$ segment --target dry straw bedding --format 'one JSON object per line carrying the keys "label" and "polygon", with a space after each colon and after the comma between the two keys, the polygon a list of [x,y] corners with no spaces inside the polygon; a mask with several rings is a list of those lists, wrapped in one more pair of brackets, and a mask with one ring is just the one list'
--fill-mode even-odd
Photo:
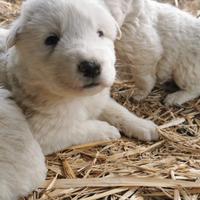
{"label": "dry straw bedding", "polygon": [[[131,139],[124,138],[118,141],[106,142],[102,142],[72,147],[63,151],[47,157],[46,161],[48,169],[47,179],[43,186],[25,199],[28,200],[34,200],[38,199],[43,200],[47,199],[52,200],[76,200],[80,199],[89,200],[103,199],[118,200],[132,200],[155,199],[195,200],[200,199],[200,99],[187,103],[180,107],[167,107],[162,104],[162,101],[166,95],[165,87],[158,86],[145,101],[140,103],[134,102],[132,96],[134,92],[134,83],[130,81],[122,81],[115,84],[112,90],[112,95],[116,100],[139,116],[151,119],[159,125],[159,130],[161,137],[160,141],[153,143],[144,143]],[[17,15],[20,1],[6,1],[0,0],[0,25],[2,26],[11,22]],[[179,7],[188,11],[195,15],[199,15],[200,5],[200,0],[171,0],[172,3]]]}

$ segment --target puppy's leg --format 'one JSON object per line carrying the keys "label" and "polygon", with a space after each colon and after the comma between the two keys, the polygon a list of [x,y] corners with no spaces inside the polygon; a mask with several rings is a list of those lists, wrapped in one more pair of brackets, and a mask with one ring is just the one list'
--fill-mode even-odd
{"label": "puppy's leg", "polygon": [[58,129],[59,134],[53,133],[44,138],[40,138],[40,144],[45,155],[50,154],[54,152],[59,151],[71,146],[83,144],[98,141],[106,141],[115,139],[119,139],[121,137],[119,131],[113,126],[112,126],[106,122],[95,120],[90,120],[82,122],[78,122],[69,128],[70,127],[67,127],[63,129],[65,131],[59,131]]}
{"label": "puppy's leg", "polygon": [[136,74],[133,76],[135,81],[136,88],[134,94],[134,99],[138,101],[139,101],[147,97],[154,87],[156,82],[156,75],[152,73],[148,73],[150,74],[141,75],[143,74]]}
{"label": "puppy's leg", "polygon": [[[157,66],[160,59],[161,59],[163,50],[162,45],[160,41],[160,37],[159,36],[154,28],[147,24],[145,25],[146,24],[139,26],[138,30],[135,32],[137,40],[131,41],[131,43],[126,47],[132,46],[133,50],[131,55],[129,55],[131,53],[127,53],[130,58],[129,59],[132,63],[132,68],[131,68],[136,87],[136,89],[133,98],[139,101],[143,99],[151,92],[154,87],[156,82]],[[134,39],[134,34],[133,37]]]}
{"label": "puppy's leg", "polygon": [[197,92],[183,90],[179,90],[181,91],[178,91],[174,93],[167,95],[166,99],[165,100],[165,104],[168,105],[180,105],[186,102],[194,99],[200,95],[200,91],[199,93],[200,90],[197,91],[199,92],[195,91]]}
{"label": "puppy's leg", "polygon": [[157,140],[159,138],[158,133],[156,128],[157,126],[152,122],[150,120],[142,119],[136,116],[130,112],[122,106],[113,100],[111,98],[108,103],[101,116],[101,119],[107,121],[111,124],[115,126],[120,130],[124,132],[128,137],[132,137],[136,138],[140,140],[147,141]]}
{"label": "puppy's leg", "polygon": [[20,110],[15,103],[7,98],[9,94],[6,90],[0,88],[0,200],[16,200],[20,197],[28,195],[31,192],[39,187],[45,179],[46,175],[46,170],[44,158],[40,147],[33,137],[31,133],[27,122]]}
{"label": "puppy's leg", "polygon": [[173,73],[173,78],[175,82],[180,89],[180,90],[174,93],[168,95],[165,100],[165,104],[168,105],[180,105],[197,97],[200,96],[200,88],[199,84],[200,76],[200,71],[199,64],[200,60],[199,58],[191,54],[189,54],[182,58],[181,63],[182,64],[177,65],[177,66]]}

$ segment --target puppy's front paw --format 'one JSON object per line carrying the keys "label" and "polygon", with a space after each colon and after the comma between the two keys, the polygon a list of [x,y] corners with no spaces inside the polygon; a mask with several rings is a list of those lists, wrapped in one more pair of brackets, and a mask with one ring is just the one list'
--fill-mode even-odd
{"label": "puppy's front paw", "polygon": [[157,130],[157,126],[151,121],[147,120],[145,120],[143,124],[142,124],[140,128],[141,130],[140,134],[138,135],[138,139],[144,141],[155,141],[159,139],[159,135]]}
{"label": "puppy's front paw", "polygon": [[113,126],[112,126],[105,122],[102,122],[103,124],[102,123],[103,127],[98,131],[100,131],[99,135],[101,138],[101,140],[116,140],[122,137],[121,136],[121,135],[118,129]]}
{"label": "puppy's front paw", "polygon": [[137,123],[137,121],[132,125],[133,127],[132,133],[131,135],[129,130],[129,136],[134,137],[142,141],[155,141],[159,139],[159,135],[157,129],[157,127],[152,121],[143,119],[139,119]]}
{"label": "puppy's front paw", "polygon": [[149,92],[145,90],[143,90],[136,88],[134,92],[134,97],[133,97],[136,101],[140,101],[144,99],[148,96]]}

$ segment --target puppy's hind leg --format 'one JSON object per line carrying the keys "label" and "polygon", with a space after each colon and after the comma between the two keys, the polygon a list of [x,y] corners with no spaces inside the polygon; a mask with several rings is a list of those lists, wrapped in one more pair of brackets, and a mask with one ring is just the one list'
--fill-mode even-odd
{"label": "puppy's hind leg", "polygon": [[[200,96],[200,88],[199,83],[200,77],[199,64],[194,65],[196,64],[191,65],[187,62],[187,58],[186,60],[183,60],[183,64],[182,65],[177,67],[176,71],[175,71],[173,76],[174,78],[174,80],[180,89],[179,91],[173,93],[168,95],[165,100],[165,104],[168,105],[180,105],[186,102],[194,99]],[[192,59],[194,60],[197,58],[196,57]],[[187,67],[190,66],[192,67]]]}
{"label": "puppy's hind leg", "polygon": [[108,122],[119,129],[120,130],[126,135],[129,137],[133,137],[143,141],[147,141],[158,140],[159,136],[157,131],[157,127],[152,121],[144,119],[142,119],[136,116],[130,112],[125,108],[116,102],[114,100],[110,99],[100,118]]}
{"label": "puppy's hind leg", "polygon": [[178,91],[174,93],[167,95],[167,96],[164,101],[166,105],[180,105],[186,102],[194,99],[198,97],[199,95],[200,97],[200,89],[198,92],[192,91],[191,91],[182,90]]}
{"label": "puppy's hind leg", "polygon": [[9,95],[8,91],[0,88],[0,200],[16,200],[20,197],[26,196],[31,192],[39,187],[45,179],[46,173],[45,161],[40,147],[33,137],[31,133],[27,122],[20,110],[14,102],[8,99]]}

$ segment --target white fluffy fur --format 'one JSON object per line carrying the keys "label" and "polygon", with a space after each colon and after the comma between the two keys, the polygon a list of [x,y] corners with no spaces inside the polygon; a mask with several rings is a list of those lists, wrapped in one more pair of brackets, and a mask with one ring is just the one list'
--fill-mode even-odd
{"label": "white fluffy fur", "polygon": [[[3,145],[5,149],[0,148],[0,154],[4,159],[0,168],[0,174],[3,178],[0,181],[5,181],[10,185],[0,184],[1,195],[9,195],[3,200],[12,200],[15,198],[10,195],[23,195],[32,190],[44,178],[45,170],[42,154],[39,147],[31,136],[31,131],[34,137],[40,145],[44,154],[49,154],[73,145],[102,140],[108,140],[120,138],[119,130],[123,131],[127,136],[137,138],[146,141],[159,139],[155,124],[148,120],[138,118],[123,107],[110,98],[109,90],[115,79],[115,62],[114,41],[117,35],[117,27],[116,22],[101,0],[29,0],[23,4],[22,12],[20,16],[15,22],[9,32],[1,30],[1,39],[7,37],[7,46],[9,49],[7,52],[2,48],[0,60],[1,70],[1,81],[11,91],[14,98],[23,111],[30,127],[30,130],[25,121],[16,106],[3,109],[1,113],[3,120],[8,126],[1,129],[2,133],[7,134],[6,142],[0,140],[0,147]],[[94,60],[100,64],[102,68],[100,76],[94,80],[88,79],[78,72],[77,65],[83,60]],[[52,34],[56,34],[61,38],[55,47],[45,45],[46,38]],[[94,82],[98,82],[98,86],[87,88],[84,86]],[[99,37],[98,32],[100,30],[104,31],[104,37]],[[0,106],[2,107],[10,102],[2,100]],[[2,174],[7,174],[11,173],[10,177]],[[12,189],[12,194],[6,191]],[[16,168],[11,167],[16,164]],[[6,166],[10,164],[10,168]],[[1,192],[5,190],[5,194]]]}
{"label": "white fluffy fur", "polygon": [[[23,110],[27,118],[32,132],[39,143],[44,153],[47,154],[61,150],[72,145],[101,140],[105,140],[116,139],[120,137],[119,130],[123,131],[126,135],[147,141],[154,140],[158,138],[156,130],[156,126],[153,122],[139,118],[132,114],[127,110],[115,102],[110,97],[109,90],[115,79],[115,55],[113,42],[117,35],[117,31],[116,22],[102,1],[96,0],[50,0],[46,1],[40,0],[29,0],[23,4],[21,15],[14,24],[8,36],[7,42],[9,49],[7,62],[8,80],[15,99],[18,104]],[[102,70],[101,74],[97,80],[100,85],[90,88],[84,88],[84,85],[92,82],[81,75],[77,70],[77,65],[82,60],[94,60],[101,64]],[[55,48],[48,47],[44,44],[45,38],[54,33],[60,36],[60,40]],[[98,36],[98,30],[102,30],[105,33],[103,38]]]}
{"label": "white fluffy fur", "polygon": [[[200,20],[170,5],[161,3],[151,0],[110,0],[105,0],[114,16],[116,11],[118,11],[118,16],[121,16],[119,22],[122,27],[122,39],[116,43],[117,50],[120,61],[123,65],[127,65],[131,68],[137,89],[134,97],[138,100],[145,98],[152,90],[157,80],[162,83],[167,81],[173,79],[180,88],[180,91],[168,95],[164,102],[169,105],[180,104],[193,99],[200,95],[200,86],[199,82],[200,78]],[[122,12],[125,6],[126,8],[126,12]],[[120,15],[120,10],[122,10]]]}
{"label": "white fluffy fur", "polygon": [[17,200],[18,198],[29,194],[29,192],[37,188],[44,181],[46,174],[46,169],[43,155],[40,147],[33,137],[24,116],[18,107],[13,101],[8,99],[9,95],[8,91],[4,89],[0,89],[0,200]]}

